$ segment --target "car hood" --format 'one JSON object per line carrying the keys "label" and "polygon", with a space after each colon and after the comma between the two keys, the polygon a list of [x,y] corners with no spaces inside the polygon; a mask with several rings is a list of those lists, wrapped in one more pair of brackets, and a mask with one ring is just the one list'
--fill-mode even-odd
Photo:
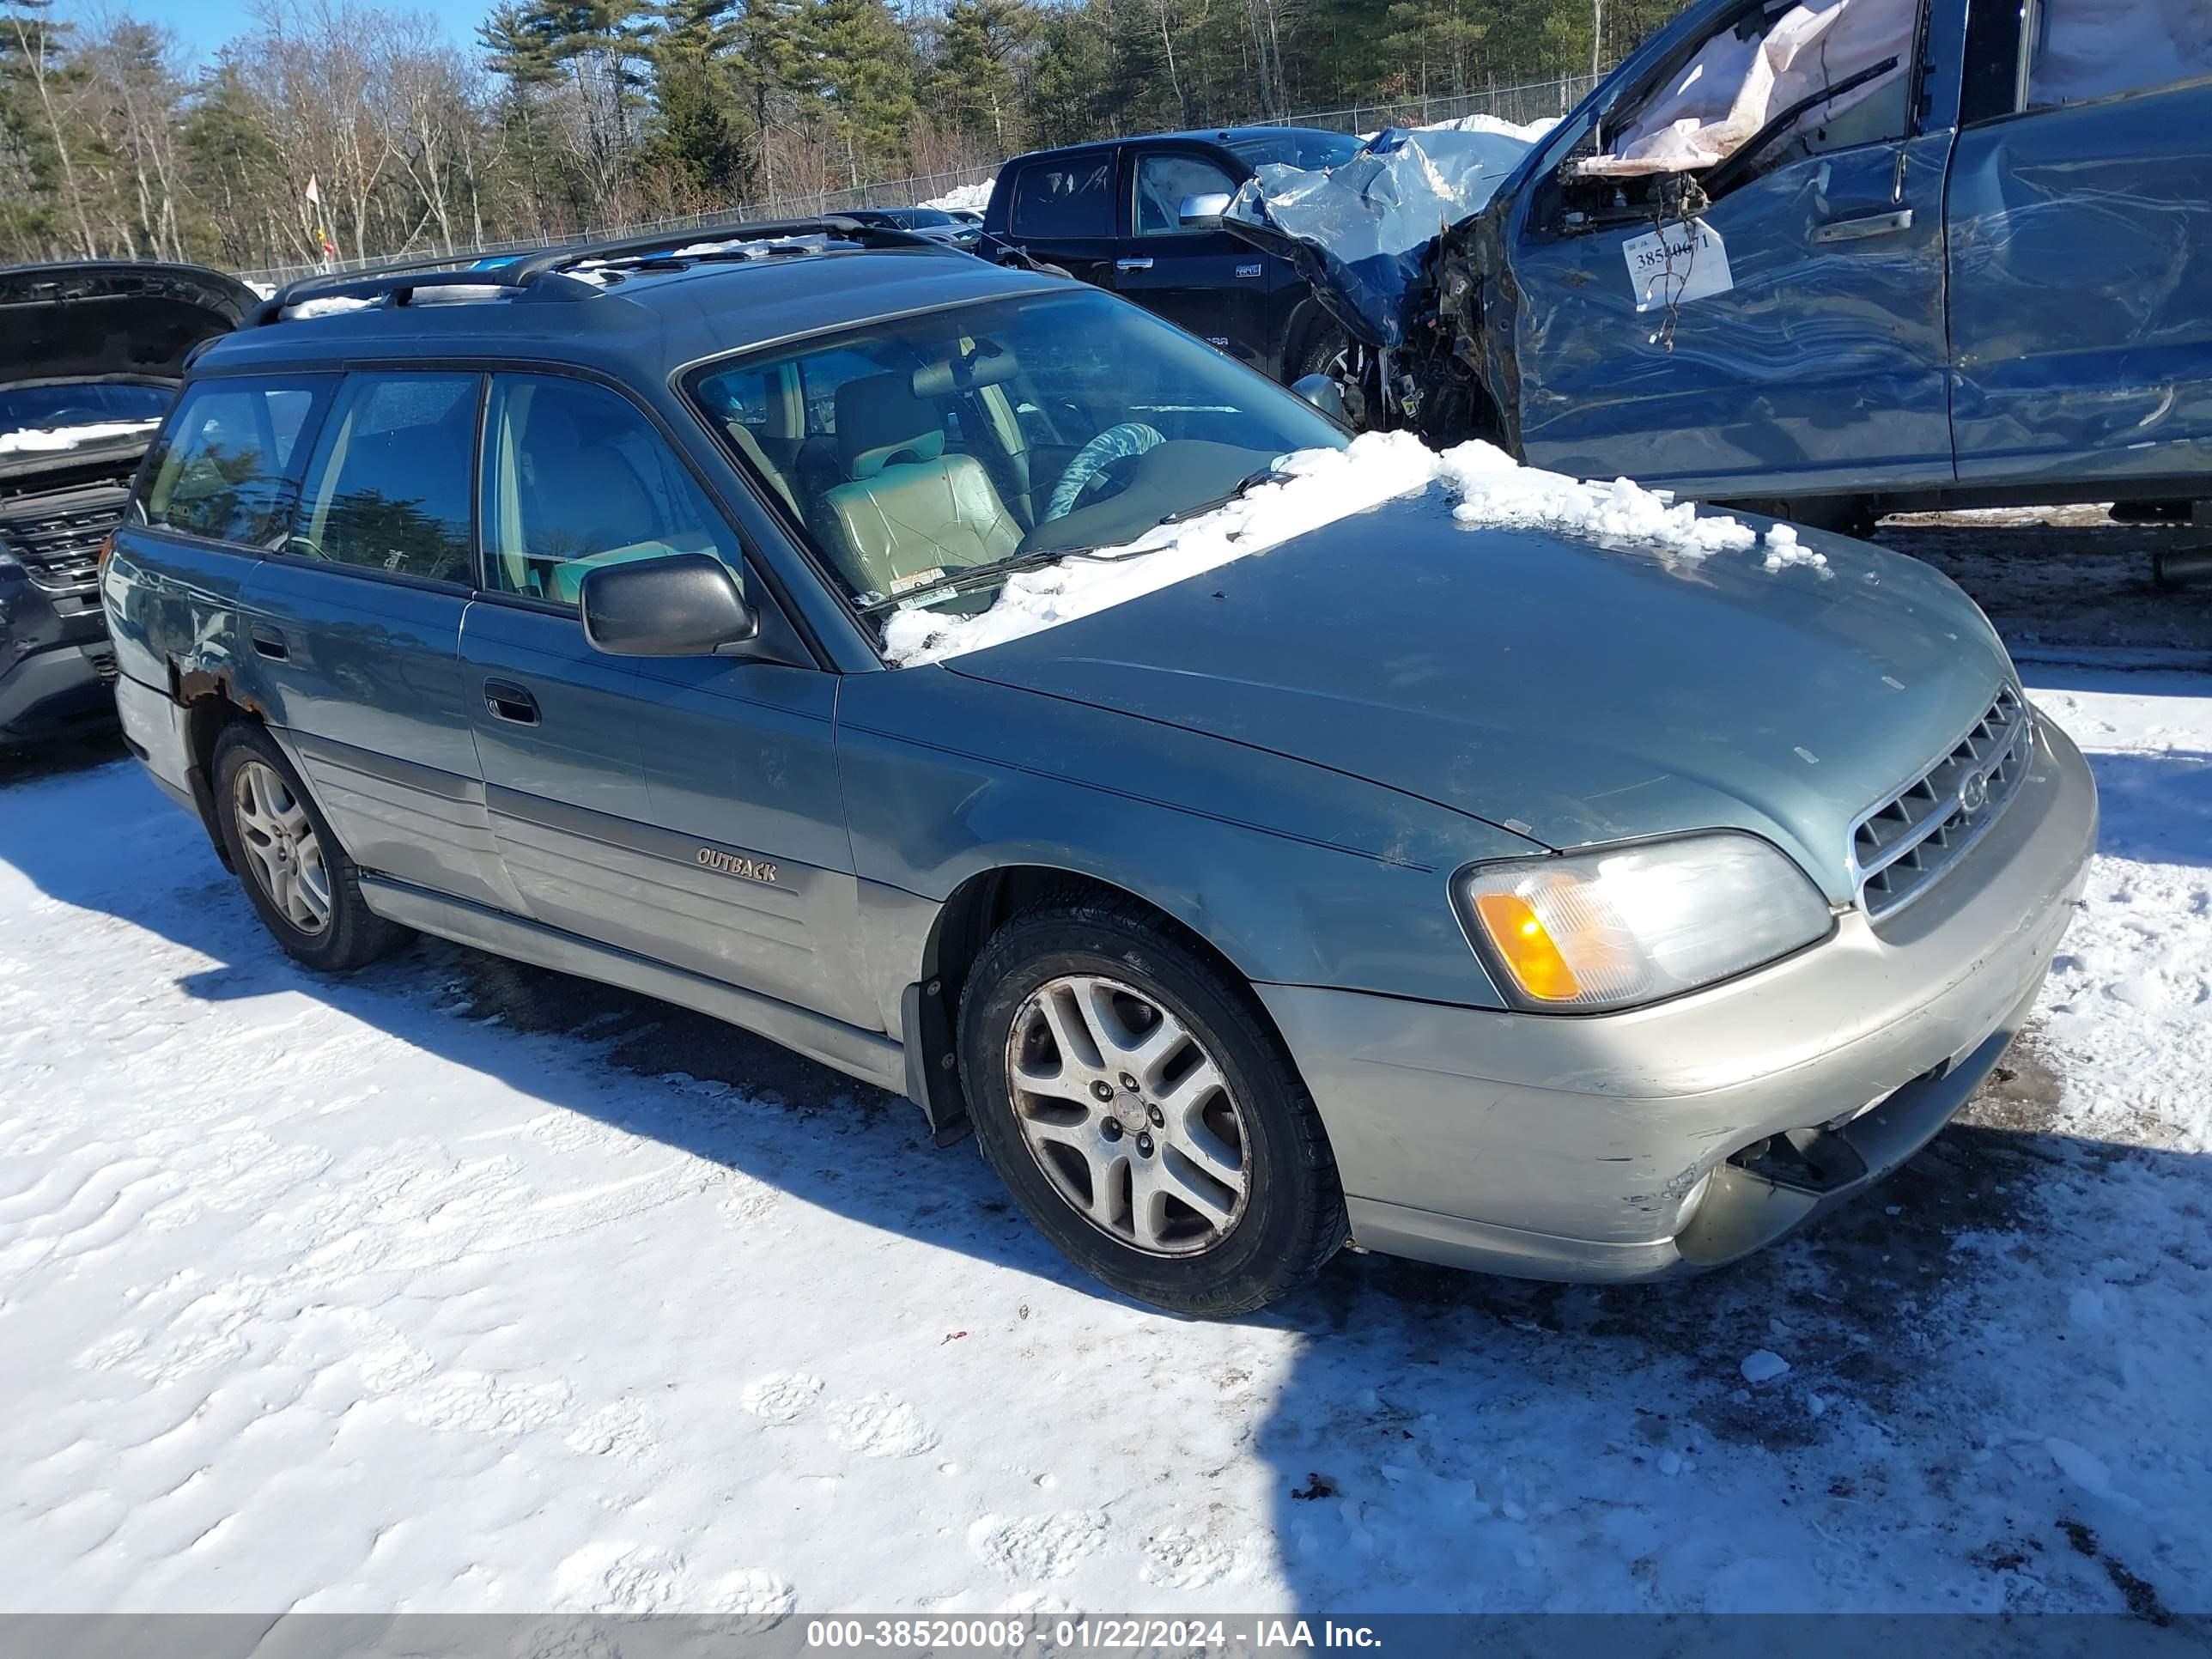
{"label": "car hood", "polygon": [[1845,858],[1852,821],[1925,767],[1976,720],[2012,670],[2001,645],[1969,599],[1929,568],[1843,538],[1800,532],[1826,565],[1765,568],[1763,548],[1690,559],[1644,545],[1598,544],[1544,531],[1460,526],[1434,491],[1352,517],[1116,607],[946,662],[956,672],[1278,752],[1449,806],[1559,848],[1699,828],[1736,827],[1765,836],[1792,852],[1833,900],[1850,896]]}
{"label": "car hood", "polygon": [[0,385],[112,376],[179,380],[188,353],[204,339],[232,330],[258,301],[252,290],[222,273],[192,266],[105,261],[0,268]]}

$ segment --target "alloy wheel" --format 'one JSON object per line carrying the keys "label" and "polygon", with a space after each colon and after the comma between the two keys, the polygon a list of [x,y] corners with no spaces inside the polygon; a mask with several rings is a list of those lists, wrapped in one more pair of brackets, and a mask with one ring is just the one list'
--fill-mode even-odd
{"label": "alloy wheel", "polygon": [[330,879],[315,826],[284,777],[264,762],[250,758],[238,768],[233,786],[234,811],[240,844],[248,856],[256,881],[279,914],[302,933],[318,936],[330,926],[331,906]]}
{"label": "alloy wheel", "polygon": [[1249,1194],[1251,1141],[1243,1112],[1214,1058],[1186,1024],[1154,998],[1115,979],[1071,974],[1053,979],[1026,998],[1012,1023],[1006,1060],[1010,1094],[1024,1145],[1063,1200],[1109,1237],[1146,1254],[1166,1256],[1195,1255],[1220,1243],[1243,1217]]}

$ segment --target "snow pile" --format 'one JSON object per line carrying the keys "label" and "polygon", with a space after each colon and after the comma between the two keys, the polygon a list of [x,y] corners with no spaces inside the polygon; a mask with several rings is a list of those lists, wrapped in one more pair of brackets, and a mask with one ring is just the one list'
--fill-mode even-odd
{"label": "snow pile", "polygon": [[1438,457],[1409,433],[1362,434],[1344,449],[1300,451],[1277,462],[1279,480],[1256,485],[1235,501],[1183,522],[1158,527],[1121,548],[1012,575],[988,611],[970,617],[947,617],[914,608],[895,613],[885,629],[886,654],[904,665],[939,660],[1025,635],[1133,599],[1231,561],[1261,551],[1343,516],[1424,489],[1436,477]]}
{"label": "snow pile", "polygon": [[56,453],[121,437],[143,434],[160,424],[156,420],[133,421],[82,424],[65,427],[0,432],[0,456],[19,453]]}
{"label": "snow pile", "polygon": [[352,296],[333,295],[307,300],[286,307],[284,314],[288,319],[302,319],[336,314],[368,308],[380,302],[373,299]]}
{"label": "snow pile", "polygon": [[1757,532],[1730,517],[1698,514],[1694,506],[1621,477],[1607,483],[1584,483],[1558,473],[1521,465],[1493,445],[1473,441],[1441,456],[1439,476],[1460,499],[1453,516],[1462,524],[1545,529],[1595,538],[1650,543],[1679,559],[1698,560],[1715,553],[1747,550],[1758,543]]}
{"label": "snow pile", "polygon": [[1492,135],[1514,139],[1531,146],[1551,131],[1558,124],[1559,118],[1547,118],[1526,124],[1516,124],[1490,114],[1478,113],[1450,120],[1428,124],[1414,130],[1427,131],[1448,131]]}
{"label": "snow pile", "polygon": [[1768,572],[1777,572],[1791,566],[1802,565],[1826,572],[1826,556],[1804,547],[1793,527],[1786,524],[1778,524],[1769,529],[1765,538],[1768,550],[1762,565]]}
{"label": "snow pile", "polygon": [[[944,617],[917,608],[896,612],[885,628],[885,654],[902,666],[963,654],[1099,611],[1272,547],[1337,520],[1439,483],[1456,499],[1454,518],[1467,526],[1538,528],[1595,538],[1647,544],[1675,559],[1692,561],[1756,546],[1758,532],[1732,518],[1698,514],[1694,506],[1623,479],[1594,484],[1518,464],[1493,445],[1474,441],[1438,454],[1407,432],[1363,434],[1344,449],[1300,451],[1277,462],[1277,477],[1212,512],[1150,532],[1125,546],[1011,575],[990,609],[970,617]],[[1778,526],[1767,568],[1825,560],[1796,547],[1795,532]]]}
{"label": "snow pile", "polygon": [[940,196],[917,204],[924,207],[950,211],[983,211],[988,206],[995,180],[988,179],[979,183],[958,186]]}

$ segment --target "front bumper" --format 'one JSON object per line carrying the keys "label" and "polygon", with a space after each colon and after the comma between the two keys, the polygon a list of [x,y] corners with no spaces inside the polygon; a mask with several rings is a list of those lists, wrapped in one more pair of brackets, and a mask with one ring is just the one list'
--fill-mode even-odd
{"label": "front bumper", "polygon": [[112,687],[116,677],[114,652],[104,635],[89,641],[55,644],[21,655],[0,668],[0,741],[15,742],[48,738],[112,725],[115,719]]}
{"label": "front bumper", "polygon": [[1978,846],[1929,893],[1876,929],[1854,909],[1826,942],[1739,980],[1646,1009],[1589,1018],[1505,1013],[1309,988],[1259,987],[1311,1091],[1330,1134],[1358,1243],[1391,1253],[1523,1276],[1588,1280],[1637,1280],[1719,1264],[1757,1249],[1875,1182],[1929,1141],[1972,1093],[2027,1016],[2081,892],[2098,824],[2094,781],[2071,740],[2039,718],[2034,762],[2021,790]]}

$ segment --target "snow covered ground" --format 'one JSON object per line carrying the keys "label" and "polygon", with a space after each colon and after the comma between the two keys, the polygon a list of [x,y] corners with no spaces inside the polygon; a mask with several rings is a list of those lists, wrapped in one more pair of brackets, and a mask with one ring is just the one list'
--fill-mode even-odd
{"label": "snow covered ground", "polygon": [[2212,1307],[2212,681],[2053,666],[2028,671],[2038,700],[2090,750],[2106,799],[2105,847],[2033,1032],[1964,1119],[1883,1190],[1778,1250],[1703,1280],[1627,1290],[1528,1285],[1346,1255],[1310,1296],[1241,1323],[1190,1324],[1120,1303],[1073,1274],[1012,1210],[969,1145],[932,1151],[916,1111],[728,1028],[622,994],[431,943],[347,981],[316,981],[278,953],[194,826],[125,763],[15,762],[0,777],[0,1609],[900,1609],[1823,1608],[2212,1611],[2212,1414],[2203,1404]]}

